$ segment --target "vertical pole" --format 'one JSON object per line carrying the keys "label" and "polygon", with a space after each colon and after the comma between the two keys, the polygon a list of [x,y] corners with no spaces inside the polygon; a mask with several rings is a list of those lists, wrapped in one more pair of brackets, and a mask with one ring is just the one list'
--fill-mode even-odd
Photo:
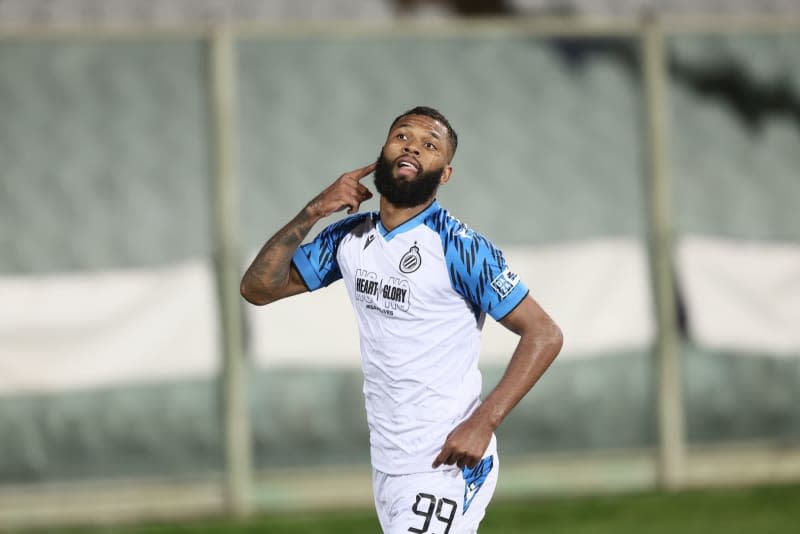
{"label": "vertical pole", "polygon": [[242,310],[239,292],[240,277],[238,231],[239,211],[235,148],[236,142],[234,71],[235,60],[233,38],[229,29],[221,28],[213,32],[210,45],[210,70],[214,174],[213,178],[214,248],[221,321],[223,357],[221,390],[225,447],[225,497],[229,511],[236,516],[246,516],[252,509],[251,493],[252,475],[251,440],[247,403],[246,372],[243,347]]}
{"label": "vertical pole", "polygon": [[671,189],[666,167],[666,157],[668,153],[668,123],[665,111],[667,106],[665,90],[668,78],[664,48],[664,37],[656,20],[650,20],[644,24],[641,40],[643,55],[647,134],[648,207],[650,259],[657,326],[656,355],[657,365],[657,396],[659,433],[658,484],[665,489],[676,489],[682,486],[685,476],[686,452],[684,432],[683,404],[676,315],[675,288],[671,257]]}

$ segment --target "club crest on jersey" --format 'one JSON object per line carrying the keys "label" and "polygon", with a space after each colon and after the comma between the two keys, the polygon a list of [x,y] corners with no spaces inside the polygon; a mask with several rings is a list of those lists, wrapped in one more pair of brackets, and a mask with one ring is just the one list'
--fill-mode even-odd
{"label": "club crest on jersey", "polygon": [[507,268],[491,281],[491,286],[502,300],[516,287],[519,282],[519,277]]}
{"label": "club crest on jersey", "polygon": [[402,257],[399,264],[399,270],[406,274],[413,273],[420,268],[422,260],[416,242]]}

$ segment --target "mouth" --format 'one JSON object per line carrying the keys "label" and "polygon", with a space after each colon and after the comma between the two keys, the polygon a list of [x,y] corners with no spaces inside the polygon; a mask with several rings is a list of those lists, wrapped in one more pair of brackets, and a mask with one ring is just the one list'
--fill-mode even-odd
{"label": "mouth", "polygon": [[416,176],[420,173],[421,169],[420,165],[414,158],[407,156],[403,156],[395,160],[394,167],[397,176],[407,176],[411,177]]}

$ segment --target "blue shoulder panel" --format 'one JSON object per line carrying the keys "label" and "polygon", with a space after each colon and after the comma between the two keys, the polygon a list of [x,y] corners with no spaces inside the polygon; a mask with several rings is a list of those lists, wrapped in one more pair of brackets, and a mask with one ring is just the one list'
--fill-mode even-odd
{"label": "blue shoulder panel", "polygon": [[373,216],[370,212],[355,214],[334,223],[325,228],[316,236],[314,240],[298,248],[293,257],[292,261],[310,291],[324,287],[341,278],[341,274],[336,257],[339,244],[343,237],[367,218]]}
{"label": "blue shoulder panel", "polygon": [[487,313],[497,320],[502,319],[518,305],[529,291],[516,274],[510,271],[501,251],[483,236],[449,215],[445,209],[439,209],[426,217],[425,224],[440,235],[452,287],[470,303],[477,315],[479,311]]}

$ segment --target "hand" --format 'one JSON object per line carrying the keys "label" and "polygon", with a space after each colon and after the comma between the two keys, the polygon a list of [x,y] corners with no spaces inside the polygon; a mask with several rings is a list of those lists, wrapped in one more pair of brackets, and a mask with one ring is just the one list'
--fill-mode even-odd
{"label": "hand", "polygon": [[491,426],[480,420],[474,414],[459,425],[448,435],[441,451],[432,464],[433,469],[443,464],[451,465],[455,464],[460,468],[467,467],[474,468],[481,460],[491,440],[493,430]]}
{"label": "hand", "polygon": [[307,207],[315,216],[322,218],[348,207],[348,215],[357,212],[361,203],[371,198],[373,194],[359,181],[374,171],[376,164],[373,163],[364,167],[349,172],[342,175],[309,203]]}

